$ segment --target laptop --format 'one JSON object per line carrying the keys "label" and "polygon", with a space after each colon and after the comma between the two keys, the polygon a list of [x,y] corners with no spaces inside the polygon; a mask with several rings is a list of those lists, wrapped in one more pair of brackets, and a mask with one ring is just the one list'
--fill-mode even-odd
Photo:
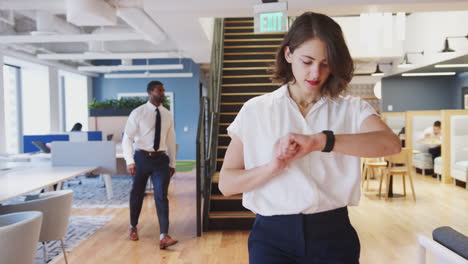
{"label": "laptop", "polygon": [[51,152],[50,148],[49,148],[41,141],[32,141],[33,146],[34,145],[44,153],[49,153]]}

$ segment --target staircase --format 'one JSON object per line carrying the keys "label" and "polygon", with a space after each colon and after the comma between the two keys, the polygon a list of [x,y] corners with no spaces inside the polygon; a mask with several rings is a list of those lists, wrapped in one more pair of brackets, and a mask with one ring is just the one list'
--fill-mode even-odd
{"label": "staircase", "polygon": [[240,230],[251,229],[255,215],[242,206],[242,194],[229,197],[224,197],[218,189],[219,173],[223,163],[225,153],[230,140],[226,129],[234,119],[244,103],[251,98],[276,90],[280,86],[271,82],[271,74],[268,70],[275,60],[275,54],[284,36],[284,33],[255,34],[253,18],[225,18],[224,23],[224,54],[223,63],[220,108],[217,149],[216,171],[212,178],[208,218],[208,230]]}

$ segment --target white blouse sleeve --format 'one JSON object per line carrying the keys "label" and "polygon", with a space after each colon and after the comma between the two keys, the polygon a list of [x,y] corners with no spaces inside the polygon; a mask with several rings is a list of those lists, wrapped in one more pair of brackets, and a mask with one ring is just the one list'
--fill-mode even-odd
{"label": "white blouse sleeve", "polygon": [[359,108],[360,108],[359,112],[359,116],[358,123],[359,121],[358,127],[361,127],[362,123],[365,119],[371,115],[375,115],[379,116],[373,107],[366,101],[362,99],[360,99],[359,102]]}
{"label": "white blouse sleeve", "polygon": [[248,103],[245,103],[235,118],[233,122],[229,125],[227,129],[228,134],[232,139],[232,135],[235,135],[240,138],[240,140],[245,144],[244,140],[247,132],[248,126],[246,125],[247,121],[246,118],[247,120],[246,114],[248,106]]}

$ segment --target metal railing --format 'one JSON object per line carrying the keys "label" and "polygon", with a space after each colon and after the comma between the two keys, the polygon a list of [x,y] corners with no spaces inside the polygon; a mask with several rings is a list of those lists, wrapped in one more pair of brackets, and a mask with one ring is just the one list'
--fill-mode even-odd
{"label": "metal railing", "polygon": [[196,208],[197,220],[197,236],[201,236],[201,230],[207,231],[210,204],[211,184],[212,176],[216,170],[217,141],[218,137],[219,117],[223,57],[224,31],[224,22],[222,18],[216,18],[214,24],[214,35],[211,58],[210,73],[210,79],[208,93],[208,97],[202,97],[200,101],[200,109],[197,136],[197,187],[196,194],[197,204]]}

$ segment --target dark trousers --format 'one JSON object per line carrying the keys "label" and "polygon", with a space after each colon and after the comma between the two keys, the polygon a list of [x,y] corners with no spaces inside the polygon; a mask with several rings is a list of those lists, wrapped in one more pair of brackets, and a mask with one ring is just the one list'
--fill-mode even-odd
{"label": "dark trousers", "polygon": [[434,162],[435,158],[439,157],[441,154],[441,146],[439,146],[441,145],[429,148],[428,152],[432,155],[432,160],[434,164]]}
{"label": "dark trousers", "polygon": [[160,233],[168,234],[169,224],[169,206],[167,196],[170,178],[169,171],[169,157],[165,154],[154,157],[149,157],[144,153],[136,151],[134,156],[136,167],[136,174],[133,178],[133,183],[130,198],[130,217],[132,227],[137,227],[139,216],[141,211],[147,182],[150,175],[153,183],[154,197],[160,228]]}
{"label": "dark trousers", "polygon": [[345,207],[330,211],[306,215],[302,214],[292,215],[265,216],[257,215],[254,224],[253,229],[249,237],[248,246],[250,264],[287,264],[291,263],[324,264],[352,264],[359,263],[360,249],[360,244],[358,236],[355,230],[350,223],[348,216],[347,208]]}

